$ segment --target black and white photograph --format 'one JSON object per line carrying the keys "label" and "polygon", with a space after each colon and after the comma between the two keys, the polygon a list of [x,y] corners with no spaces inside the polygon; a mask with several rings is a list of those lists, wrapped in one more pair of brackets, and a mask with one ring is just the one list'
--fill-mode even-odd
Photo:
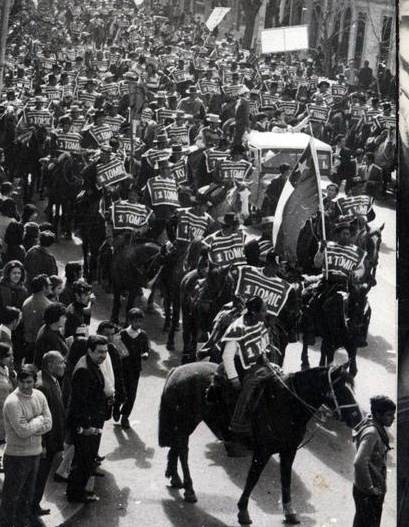
{"label": "black and white photograph", "polygon": [[409,0],[10,0],[0,1],[0,527],[212,527],[300,525],[304,527],[409,527],[409,160]]}

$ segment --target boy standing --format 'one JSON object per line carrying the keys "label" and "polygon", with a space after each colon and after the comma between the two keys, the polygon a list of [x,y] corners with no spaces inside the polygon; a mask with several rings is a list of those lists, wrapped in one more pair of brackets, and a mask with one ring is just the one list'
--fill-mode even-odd
{"label": "boy standing", "polygon": [[353,527],[380,527],[383,504],[386,491],[386,461],[387,453],[390,449],[389,444],[389,438],[385,429],[392,425],[396,408],[395,404],[388,396],[378,395],[370,399],[371,414],[354,429],[353,438],[357,446],[357,450],[354,460],[354,479],[353,494],[356,510]]}

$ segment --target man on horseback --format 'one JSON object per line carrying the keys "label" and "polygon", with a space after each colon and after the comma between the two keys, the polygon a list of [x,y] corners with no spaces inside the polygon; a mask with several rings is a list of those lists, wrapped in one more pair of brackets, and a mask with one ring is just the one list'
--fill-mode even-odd
{"label": "man on horseback", "polygon": [[227,265],[232,265],[237,266],[245,264],[244,251],[244,235],[242,231],[238,229],[240,224],[238,216],[233,212],[227,212],[222,220],[219,220],[221,224],[221,229],[206,237],[203,241],[204,246],[208,249],[208,254],[210,262],[220,266]]}
{"label": "man on horseback", "polygon": [[255,296],[246,301],[246,312],[230,325],[222,339],[222,343],[225,343],[223,354],[223,364],[226,376],[234,390],[240,391],[230,426],[231,431],[239,435],[251,435],[251,418],[249,414],[251,407],[254,402],[254,397],[257,389],[264,380],[272,375],[271,369],[266,366],[268,361],[266,351],[270,343],[267,329],[264,322],[267,312],[266,306],[260,296]]}
{"label": "man on horseback", "polygon": [[[310,302],[305,315],[307,315],[306,324],[310,338],[314,337],[314,327],[322,325],[322,330],[326,333],[320,314],[325,312],[324,304],[331,298],[340,293],[342,297],[347,296],[350,292],[350,284],[364,277],[365,271],[364,262],[366,255],[364,251],[351,243],[352,229],[351,221],[345,216],[335,225],[334,234],[337,241],[321,241],[318,251],[314,259],[315,268],[322,268],[324,272],[321,282]],[[336,347],[331,344],[327,354],[321,353],[320,365],[324,366],[326,361],[332,363]],[[351,357],[350,373],[356,376],[357,370],[355,357]],[[357,321],[350,320],[352,325]],[[321,324],[317,323],[321,319]],[[344,328],[349,332],[351,330]]]}

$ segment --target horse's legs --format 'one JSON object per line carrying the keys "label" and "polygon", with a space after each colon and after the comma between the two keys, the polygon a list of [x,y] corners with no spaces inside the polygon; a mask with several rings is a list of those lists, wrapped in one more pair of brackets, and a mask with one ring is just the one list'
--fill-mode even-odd
{"label": "horse's legs", "polygon": [[177,448],[171,447],[168,453],[168,460],[165,475],[166,478],[170,478],[170,483],[172,487],[177,488],[183,488],[183,482],[179,476],[177,468],[178,457],[178,453]]}
{"label": "horse's legs", "polygon": [[292,450],[288,451],[280,452],[280,470],[281,476],[282,496],[283,510],[285,515],[286,523],[296,524],[300,523],[295,512],[292,507],[291,500],[291,487],[292,467],[294,459],[296,454],[296,450]]}
{"label": "horse's legs", "polygon": [[191,339],[191,325],[188,323],[191,322],[191,318],[187,313],[182,311],[182,326],[183,330],[182,334],[183,342],[183,346],[182,365],[189,361],[184,358],[190,356]]}
{"label": "horse's legs", "polygon": [[116,288],[114,285],[113,292],[113,304],[112,308],[111,319],[114,323],[118,323],[119,319],[119,314],[121,305],[120,304],[120,291],[117,286]]}
{"label": "horse's legs", "polygon": [[308,348],[309,348],[307,339],[303,336],[302,348],[301,359],[301,369],[304,370],[309,369],[310,367],[308,352]]}
{"label": "horse's legs", "polygon": [[89,248],[88,244],[84,237],[82,239],[83,265],[83,273],[86,280],[89,281],[89,262],[88,258]]}
{"label": "horse's legs", "polygon": [[175,349],[175,342],[174,344],[175,333],[179,324],[180,303],[179,294],[179,287],[175,286],[175,290],[171,294],[172,312],[172,316],[169,334],[168,335],[167,349],[171,351]]}
{"label": "horse's legs", "polygon": [[248,503],[251,493],[258,481],[260,476],[268,461],[270,456],[256,452],[253,455],[252,463],[247,478],[245,487],[238,503],[238,507],[239,511],[238,516],[238,520],[240,524],[248,525],[252,523],[248,511]]}
{"label": "horse's legs", "polygon": [[190,503],[195,503],[197,500],[193,487],[193,483],[191,477],[188,462],[188,454],[189,450],[188,443],[188,436],[183,445],[178,448],[178,455],[181,463],[183,474],[183,485],[185,489],[184,494],[184,500]]}

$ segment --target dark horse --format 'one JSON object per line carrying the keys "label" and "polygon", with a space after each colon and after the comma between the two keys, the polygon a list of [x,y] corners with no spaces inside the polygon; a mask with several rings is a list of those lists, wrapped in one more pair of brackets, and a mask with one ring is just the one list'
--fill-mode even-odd
{"label": "dark horse", "polygon": [[[336,349],[343,347],[347,351],[350,362],[351,372],[356,372],[356,360],[357,348],[366,346],[366,337],[371,315],[371,310],[367,300],[369,291],[376,283],[376,273],[381,242],[383,226],[377,229],[373,229],[366,225],[355,235],[355,244],[366,251],[365,266],[365,274],[359,281],[351,280],[349,284],[347,293],[338,292],[334,291],[326,296],[324,303],[319,311],[319,315],[313,317],[316,324],[313,323],[315,335],[322,337],[320,365],[329,364],[333,361]],[[306,326],[311,319],[302,317],[304,324],[304,331],[301,323],[301,331],[303,335],[303,344],[301,358],[301,365],[304,370],[310,367],[308,354],[309,338],[307,334],[311,328]],[[308,304],[311,295],[307,293],[304,298],[304,311],[309,310]],[[312,237],[314,250],[318,238]]]}
{"label": "dark horse", "polygon": [[126,244],[113,255],[111,266],[111,277],[114,297],[111,318],[114,322],[118,323],[121,293],[128,290],[128,297],[126,314],[133,307],[135,299],[141,287],[146,287],[148,282],[154,280],[160,271],[163,264],[163,256],[160,245],[152,240],[141,240],[134,244]]}
{"label": "dark horse", "polygon": [[60,218],[67,238],[71,238],[72,234],[74,201],[79,192],[82,185],[82,179],[79,175],[81,171],[84,167],[85,163],[79,155],[72,155],[67,152],[62,154],[55,160],[55,165],[47,179],[47,186],[49,222],[52,223],[54,232],[57,236]]}
{"label": "dark horse", "polygon": [[[252,418],[253,442],[253,456],[245,487],[238,503],[239,512],[238,517],[239,523],[246,525],[252,523],[248,511],[248,502],[252,491],[271,456],[276,453],[280,453],[280,460],[282,499],[286,521],[290,523],[299,523],[297,516],[291,505],[291,478],[293,461],[306,433],[307,424],[321,405],[326,404],[336,417],[352,428],[362,420],[362,415],[353,393],[353,379],[348,373],[345,365],[334,367],[320,367],[283,376],[275,375],[267,380]],[[203,420],[220,440],[229,440],[226,418],[221,416],[221,404],[213,405],[206,402],[206,392],[217,369],[217,365],[205,362],[182,365],[170,371],[162,394],[159,415],[159,444],[163,447],[170,447],[166,472],[166,477],[171,478],[172,486],[185,489],[184,496],[186,501],[192,503],[197,501],[188,464],[189,437]],[[178,474],[177,464],[179,458],[183,472],[183,484]]]}

